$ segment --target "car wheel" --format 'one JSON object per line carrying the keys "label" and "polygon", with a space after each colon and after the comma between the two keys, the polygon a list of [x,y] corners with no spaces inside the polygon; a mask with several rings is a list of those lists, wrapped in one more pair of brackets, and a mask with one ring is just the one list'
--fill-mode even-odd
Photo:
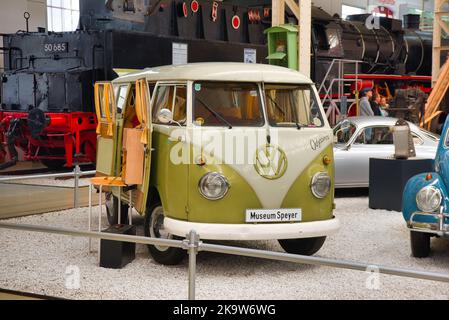
{"label": "car wheel", "polygon": [[430,253],[430,234],[421,232],[411,231],[410,234],[411,246],[412,256],[414,257],[421,258],[428,257]]}
{"label": "car wheel", "polygon": [[122,224],[128,224],[128,214],[129,206],[126,204],[122,203],[121,206],[121,218],[119,223],[118,218],[118,198],[114,196],[111,192],[107,192],[105,196],[105,204],[107,217],[109,225]]}
{"label": "car wheel", "polygon": [[[163,208],[161,202],[157,200],[147,206],[145,217],[144,231],[146,237],[169,239],[182,239],[168,233],[165,231],[163,222],[165,217]],[[175,265],[180,263],[186,255],[186,253],[184,249],[155,245],[148,245],[149,252],[155,261],[164,265]]]}
{"label": "car wheel", "polygon": [[314,254],[320,250],[323,245],[325,241],[326,237],[317,237],[313,238],[290,239],[278,240],[279,243],[284,250],[288,253],[294,254],[305,255],[309,256]]}

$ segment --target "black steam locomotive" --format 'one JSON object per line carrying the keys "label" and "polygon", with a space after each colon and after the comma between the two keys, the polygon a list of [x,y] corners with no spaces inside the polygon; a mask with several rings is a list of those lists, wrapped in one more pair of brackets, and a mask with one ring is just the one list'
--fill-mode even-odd
{"label": "black steam locomotive", "polygon": [[[0,161],[6,161],[3,166],[14,164],[18,158],[17,147],[23,151],[25,159],[38,160],[50,167],[72,166],[74,162],[95,162],[96,128],[93,100],[93,85],[95,81],[112,79],[117,76],[116,69],[135,69],[175,63],[214,61],[241,61],[266,63],[267,50],[264,30],[271,25],[271,8],[264,5],[248,7],[231,1],[167,0],[94,0],[80,0],[80,19],[78,31],[72,32],[20,32],[3,36],[3,45],[5,68],[2,78],[0,121]],[[312,78],[319,84],[333,59],[350,59],[363,61],[362,73],[430,75],[431,51],[431,34],[422,32],[414,28],[403,28],[401,21],[383,18],[371,25],[367,23],[368,16],[352,16],[347,22],[332,16],[314,6],[312,13]],[[286,16],[287,22],[298,23],[287,11]]]}

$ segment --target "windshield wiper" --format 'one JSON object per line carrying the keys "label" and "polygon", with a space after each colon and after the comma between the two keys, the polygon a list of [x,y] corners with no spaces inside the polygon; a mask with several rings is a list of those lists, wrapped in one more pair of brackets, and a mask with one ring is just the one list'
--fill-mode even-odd
{"label": "windshield wiper", "polygon": [[298,130],[299,130],[305,126],[299,124],[298,120],[299,118],[297,109],[293,106],[293,108],[295,116],[295,123]]}
{"label": "windshield wiper", "polygon": [[197,97],[196,100],[200,102],[214,117],[220,120],[227,125],[228,125],[229,129],[232,129],[232,124],[223,117],[218,113],[212,109],[206,104]]}

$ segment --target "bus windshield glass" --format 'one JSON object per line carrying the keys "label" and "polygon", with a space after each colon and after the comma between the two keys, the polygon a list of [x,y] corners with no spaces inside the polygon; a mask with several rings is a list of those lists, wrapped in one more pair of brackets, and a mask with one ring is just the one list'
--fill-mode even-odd
{"label": "bus windshield glass", "polygon": [[193,120],[195,125],[204,126],[223,126],[231,128],[235,126],[264,126],[264,121],[258,84],[252,83],[211,82],[195,82],[193,85]]}
{"label": "bus windshield glass", "polygon": [[323,118],[315,94],[310,85],[294,85],[272,84],[264,84],[265,96],[265,101],[267,108],[267,114],[270,125],[276,127],[320,127],[324,126]]}

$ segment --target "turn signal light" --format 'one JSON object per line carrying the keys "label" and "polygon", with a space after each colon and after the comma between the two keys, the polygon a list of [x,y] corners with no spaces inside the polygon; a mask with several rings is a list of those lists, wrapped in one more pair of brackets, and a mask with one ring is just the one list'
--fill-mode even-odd
{"label": "turn signal light", "polygon": [[425,181],[428,181],[432,179],[433,178],[432,174],[428,173],[430,174],[427,174],[425,179],[427,180]]}
{"label": "turn signal light", "polygon": [[323,157],[323,162],[325,165],[329,165],[332,161],[330,157],[326,155]]}

